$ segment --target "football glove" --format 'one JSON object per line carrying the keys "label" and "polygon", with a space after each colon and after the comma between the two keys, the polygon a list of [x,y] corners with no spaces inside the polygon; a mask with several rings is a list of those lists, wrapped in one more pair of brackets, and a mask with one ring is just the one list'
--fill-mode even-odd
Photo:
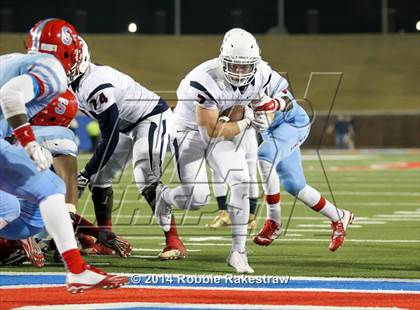
{"label": "football glove", "polygon": [[254,111],[257,112],[270,112],[268,113],[279,111],[284,111],[287,105],[286,101],[281,97],[279,98],[272,98],[266,95],[264,95],[259,102],[257,102],[254,106]]}
{"label": "football glove", "polygon": [[79,196],[79,199],[82,195],[86,187],[89,183],[89,177],[85,169],[82,169],[77,176],[78,198]]}
{"label": "football glove", "polygon": [[237,122],[240,131],[246,130],[252,123],[254,119],[254,112],[250,107],[246,106],[245,105],[244,117],[243,119]]}
{"label": "football glove", "polygon": [[257,131],[262,132],[263,132],[271,126],[272,121],[273,113],[259,112],[257,112],[256,111],[254,120],[252,121],[252,125]]}
{"label": "football glove", "polygon": [[32,129],[31,125],[29,123],[25,123],[20,126],[14,129],[13,133],[16,138],[27,153],[30,158],[35,164],[37,166],[37,170],[40,171],[47,169],[52,165],[53,161],[52,155],[48,150],[44,148],[35,140],[35,136]]}
{"label": "football glove", "polygon": [[35,141],[34,141],[27,143],[24,148],[30,158],[35,164],[37,167],[37,171],[42,171],[47,169],[51,166],[53,162],[53,158],[50,152],[50,151],[43,147]]}

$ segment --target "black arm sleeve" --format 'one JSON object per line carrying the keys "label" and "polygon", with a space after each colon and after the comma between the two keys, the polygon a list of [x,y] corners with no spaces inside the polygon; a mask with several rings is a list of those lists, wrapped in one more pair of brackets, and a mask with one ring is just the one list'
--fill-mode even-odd
{"label": "black arm sleeve", "polygon": [[99,125],[101,132],[101,137],[97,146],[95,150],[94,154],[84,168],[88,175],[90,176],[96,173],[107,163],[114,151],[118,143],[119,138],[118,121],[119,114],[117,105],[114,103],[106,110],[100,114],[96,115]]}

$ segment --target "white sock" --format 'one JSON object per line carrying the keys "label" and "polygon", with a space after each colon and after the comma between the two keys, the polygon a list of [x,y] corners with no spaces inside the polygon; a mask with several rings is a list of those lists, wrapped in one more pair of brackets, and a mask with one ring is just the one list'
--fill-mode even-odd
{"label": "white sock", "polygon": [[298,194],[298,199],[314,210],[322,214],[330,219],[334,222],[338,221],[344,215],[343,211],[335,206],[330,202],[323,197],[321,195],[319,192],[307,184]]}
{"label": "white sock", "polygon": [[249,217],[249,198],[248,194],[249,190],[249,183],[240,183],[242,184],[231,185],[231,191],[230,200],[228,206],[228,210],[232,224],[232,251],[236,251],[243,252],[246,250],[247,228]]}
{"label": "white sock", "polygon": [[281,222],[280,191],[280,183],[278,175],[275,169],[273,164],[267,161],[259,160],[258,162],[258,166],[260,174],[262,180],[262,184],[266,200],[267,214],[267,218],[279,223]]}
{"label": "white sock", "polygon": [[56,194],[48,197],[39,204],[40,211],[46,228],[49,233],[54,240],[56,245],[59,252],[62,253],[71,249],[77,249],[77,245],[74,234],[73,227],[71,221],[70,216],[65,205],[65,198],[63,194]]}

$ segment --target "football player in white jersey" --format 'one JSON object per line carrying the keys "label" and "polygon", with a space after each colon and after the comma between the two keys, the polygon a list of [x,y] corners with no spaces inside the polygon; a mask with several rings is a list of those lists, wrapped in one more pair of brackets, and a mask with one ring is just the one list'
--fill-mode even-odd
{"label": "football player in white jersey", "polygon": [[[109,275],[86,264],[78,251],[69,215],[66,210],[64,201],[65,187],[63,181],[55,174],[48,169],[52,162],[51,153],[39,145],[28,119],[44,108],[56,96],[67,88],[67,79],[76,74],[80,60],[80,46],[77,32],[71,24],[59,19],[46,19],[35,24],[30,31],[27,42],[28,54],[9,54],[1,56],[0,87],[0,209],[0,229],[7,229],[11,217],[16,215],[9,212],[11,210],[16,211],[15,206],[19,204],[17,197],[26,199],[38,205],[46,227],[56,242],[57,247],[67,266],[67,290],[76,293],[93,287],[112,288],[128,283],[128,277]],[[12,132],[21,146],[10,145],[4,138]]]}
{"label": "football player in white jersey", "polygon": [[[249,197],[250,211],[248,223],[248,229],[255,229],[257,225],[256,215],[259,192],[259,188],[257,178],[257,148],[258,146],[255,129],[252,127],[248,127],[244,134],[238,136],[233,139],[238,145],[240,147],[244,148],[249,174],[250,180]],[[227,193],[228,189],[223,176],[219,176],[215,171],[211,169],[213,190],[218,206],[218,213],[216,216],[208,226],[211,228],[216,228],[231,224],[229,213],[227,211]],[[232,34],[234,32],[241,30],[238,28],[233,28],[225,34],[224,39]]]}
{"label": "football player in white jersey", "polygon": [[[79,188],[81,192],[87,184],[90,184],[98,226],[111,227],[111,215],[113,203],[112,181],[117,175],[121,175],[127,163],[132,161],[134,178],[139,190],[154,211],[156,187],[160,181],[163,163],[167,147],[169,130],[171,126],[171,111],[166,102],[153,92],[142,86],[127,75],[111,67],[93,64],[90,60],[88,46],[82,38],[82,63],[80,69],[80,75],[73,81],[72,85],[79,102],[79,109],[89,116],[98,120],[101,131],[101,137],[93,156],[78,175]],[[173,217],[169,226],[164,228],[166,240],[166,246],[159,255],[160,260],[177,259],[185,256],[186,250],[177,233],[175,221]]]}
{"label": "football player in white jersey", "polygon": [[[296,128],[293,130],[280,131],[282,137],[288,137],[286,144],[275,136],[264,136],[264,141],[258,150],[258,157],[264,183],[263,186],[269,208],[269,220],[278,224],[272,229],[267,231],[266,224],[254,241],[262,245],[268,231],[270,240],[276,237],[280,229],[279,206],[279,178],[266,167],[275,167],[282,178],[282,183],[286,190],[314,209],[331,218],[334,224],[333,240],[340,239],[343,232],[335,229],[343,218],[344,227],[351,222],[352,216],[351,212],[338,209],[321,197],[319,193],[306,184],[301,164],[299,147],[309,134],[309,119],[306,113],[297,103],[288,89],[288,82],[261,59],[259,46],[253,35],[241,29],[235,28],[225,35],[218,58],[207,61],[192,70],[182,81],[178,89],[178,103],[174,113],[174,123],[171,135],[171,145],[174,150],[181,186],[171,189],[163,185],[158,185],[156,211],[161,222],[169,222],[171,211],[171,205],[184,209],[194,209],[206,204],[209,194],[204,161],[204,157],[212,169],[226,178],[226,183],[230,186],[231,192],[229,211],[232,223],[232,251],[227,261],[237,272],[250,273],[254,270],[249,266],[245,250],[246,234],[246,225],[249,214],[249,204],[248,200],[249,178],[244,154],[242,148],[236,148],[231,138],[244,131],[251,124],[261,131],[278,133],[277,128]],[[223,116],[219,118],[220,113],[234,104],[250,106],[257,112],[251,114],[245,113],[245,118],[239,121],[226,123]],[[274,120],[270,119],[275,114]]]}
{"label": "football player in white jersey", "polygon": [[[227,261],[239,273],[254,273],[253,269],[249,266],[246,251],[247,225],[249,217],[249,198],[250,176],[244,147],[237,147],[235,140],[239,134],[244,135],[253,121],[254,113],[248,106],[253,99],[261,97],[262,90],[270,83],[269,77],[271,70],[266,63],[260,61],[260,54],[257,42],[253,36],[246,32],[240,32],[243,36],[238,44],[232,49],[231,45],[226,43],[230,35],[226,35],[222,45],[220,57],[205,62],[194,69],[181,81],[177,92],[178,102],[174,112],[174,119],[171,134],[171,145],[176,161],[181,186],[171,189],[159,184],[157,192],[157,215],[163,223],[170,220],[171,205],[188,210],[197,209],[206,204],[210,193],[207,180],[206,163],[223,179],[230,189],[230,197],[228,209],[232,223],[232,249]],[[223,111],[236,105],[243,106],[245,110],[245,117],[241,120],[234,122],[220,116]],[[236,58],[228,56],[234,52],[238,53]],[[238,33],[236,29],[229,34]]]}

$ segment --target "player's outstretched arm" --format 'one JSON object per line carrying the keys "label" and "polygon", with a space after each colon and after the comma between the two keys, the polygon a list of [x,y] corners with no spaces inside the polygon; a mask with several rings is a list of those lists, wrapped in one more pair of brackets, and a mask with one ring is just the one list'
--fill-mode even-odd
{"label": "player's outstretched arm", "polygon": [[77,179],[78,179],[79,196],[88,183],[91,176],[97,173],[101,168],[105,166],[114,152],[119,140],[119,133],[118,126],[119,114],[117,104],[112,104],[111,106],[97,116],[101,132],[101,137],[93,156],[79,174]]}

